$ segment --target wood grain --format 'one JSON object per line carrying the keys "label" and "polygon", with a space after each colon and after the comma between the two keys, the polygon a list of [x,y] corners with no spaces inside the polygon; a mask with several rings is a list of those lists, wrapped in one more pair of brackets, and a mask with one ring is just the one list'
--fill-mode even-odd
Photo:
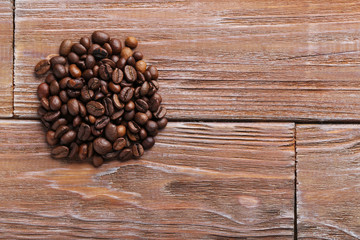
{"label": "wood grain", "polygon": [[11,0],[1,0],[0,5],[0,63],[0,117],[11,117],[13,114],[13,4]]}
{"label": "wood grain", "polygon": [[88,35],[95,29],[104,29],[112,35],[124,38],[129,35],[137,36],[148,63],[156,64],[160,70],[161,91],[171,119],[240,119],[263,120],[315,120],[319,121],[332,120],[358,120],[360,116],[359,60],[358,55],[359,48],[360,6],[356,0],[345,1],[341,0],[331,1],[324,0],[294,1],[281,0],[277,1],[258,0],[246,1],[239,0],[235,1],[202,0],[192,1],[101,1],[97,0],[85,1],[51,1],[17,0],[16,5],[15,115],[19,117],[36,117],[37,100],[35,94],[36,86],[43,80],[34,78],[32,70],[37,61],[56,51],[62,39],[67,38],[77,40],[82,36]]}
{"label": "wood grain", "polygon": [[293,239],[294,224],[294,124],[284,123],[169,123],[168,127],[159,134],[155,147],[146,153],[142,159],[123,162],[113,161],[97,169],[85,163],[69,163],[54,160],[49,157],[49,148],[45,145],[42,128],[36,120],[0,120],[0,216],[0,237],[8,239],[20,238],[35,239],[86,239],[232,239]]}
{"label": "wood grain", "polygon": [[333,239],[337,240],[356,239],[360,239],[360,163],[359,159],[360,145],[360,125],[340,125],[299,125],[296,130],[297,146],[297,177],[298,185],[297,189],[298,223],[297,229],[299,239]]}

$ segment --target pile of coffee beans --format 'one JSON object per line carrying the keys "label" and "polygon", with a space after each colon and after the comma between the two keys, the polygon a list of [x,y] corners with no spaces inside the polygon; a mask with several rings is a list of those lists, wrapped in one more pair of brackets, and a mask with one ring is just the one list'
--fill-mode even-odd
{"label": "pile of coffee beans", "polygon": [[161,105],[162,99],[157,92],[159,88],[158,77],[158,69],[154,66],[147,66],[140,51],[135,51],[139,41],[134,37],[127,37],[124,44],[118,38],[110,38],[109,34],[101,31],[94,31],[90,37],[82,37],[79,42],[74,43],[70,40],[65,40],[60,44],[59,55],[53,55],[48,59],[41,60],[35,67],[35,74],[39,76],[47,73],[45,81],[38,86],[37,92],[41,105],[38,110],[43,125],[47,128],[46,139],[49,145],[53,146],[51,154],[53,158],[65,158],[83,161],[92,161],[95,166],[100,166],[104,161],[113,159],[124,160],[141,157],[146,149],[150,149],[155,143],[154,137],[158,134],[158,130],[167,126],[166,109]]}

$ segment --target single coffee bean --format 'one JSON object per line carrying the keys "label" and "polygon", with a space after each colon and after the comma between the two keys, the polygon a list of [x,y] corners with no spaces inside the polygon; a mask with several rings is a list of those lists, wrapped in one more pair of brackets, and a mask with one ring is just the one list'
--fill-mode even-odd
{"label": "single coffee bean", "polygon": [[123,115],[124,111],[122,108],[121,110],[116,112],[111,115],[110,119],[113,121],[120,119],[121,116]]}
{"label": "single coffee bean", "polygon": [[133,101],[129,101],[125,106],[125,108],[124,106],[125,111],[131,111],[135,109],[135,105]]}
{"label": "single coffee bean", "polygon": [[136,61],[138,61],[143,59],[143,54],[139,51],[134,51],[133,56],[134,57]]}
{"label": "single coffee bean", "polygon": [[101,156],[97,155],[94,156],[92,162],[93,160],[93,165],[96,167],[98,167],[102,165],[103,163],[103,158]]}
{"label": "single coffee bean", "polygon": [[44,59],[44,60],[39,61],[36,65],[34,70],[36,75],[42,75],[49,71],[50,69],[50,62],[48,60]]}
{"label": "single coffee bean", "polygon": [[101,92],[105,95],[108,95],[109,94],[108,87],[108,83],[106,81],[102,80],[100,80],[101,87],[100,88]]}
{"label": "single coffee bean", "polygon": [[120,58],[118,55],[112,55],[111,58],[112,61],[116,64]]}
{"label": "single coffee bean", "polygon": [[89,49],[91,45],[91,41],[89,37],[83,37],[80,39],[80,43],[87,49]]}
{"label": "single coffee bean", "polygon": [[127,60],[127,65],[129,65],[133,67],[135,67],[136,63],[135,58],[132,56],[130,56]]}
{"label": "single coffee bean", "polygon": [[55,111],[53,112],[47,112],[43,117],[44,120],[48,122],[53,122],[57,120],[58,118],[59,120],[60,115],[60,111]]}
{"label": "single coffee bean", "polygon": [[52,81],[50,84],[49,88],[50,90],[51,95],[58,95],[60,90],[60,87],[58,82],[56,81]]}
{"label": "single coffee bean", "polygon": [[93,90],[96,90],[100,88],[101,86],[100,80],[97,78],[91,78],[88,83],[88,87]]}
{"label": "single coffee bean", "polygon": [[135,143],[132,147],[132,152],[134,157],[137,158],[141,157],[144,153],[144,149],[142,145],[139,143]]}
{"label": "single coffee bean", "polygon": [[157,98],[151,98],[149,102],[149,110],[153,112],[155,112],[159,109],[160,105],[160,100]]}
{"label": "single coffee bean", "polygon": [[125,103],[129,102],[132,98],[134,93],[134,89],[130,87],[126,87],[122,89],[119,95],[120,100]]}
{"label": "single coffee bean", "polygon": [[150,110],[149,110],[145,113],[148,117],[148,119],[152,119],[153,116]]}
{"label": "single coffee bean", "polygon": [[144,113],[147,111],[149,107],[148,106],[147,102],[141,99],[137,99],[135,102],[135,106],[138,111]]}
{"label": "single coffee bean", "polygon": [[135,81],[136,81],[137,77],[137,73],[134,67],[127,65],[126,67],[125,65],[124,73],[126,80],[131,83]]}
{"label": "single coffee bean", "polygon": [[74,159],[78,156],[79,148],[78,144],[77,144],[74,142],[70,144],[70,152],[68,156],[69,159]]}
{"label": "single coffee bean", "polygon": [[83,60],[81,60],[77,62],[76,65],[81,71],[87,70],[86,69],[85,61]]}
{"label": "single coffee bean", "polygon": [[107,51],[109,56],[111,56],[113,54],[112,51],[111,45],[109,43],[105,43],[103,46],[103,48]]}
{"label": "single coffee bean", "polygon": [[150,87],[149,83],[147,81],[145,82],[141,85],[140,91],[140,95],[143,96],[147,95],[149,91]]}
{"label": "single coffee bean", "polygon": [[105,128],[104,133],[105,131],[105,136],[110,142],[114,142],[117,138],[116,125],[115,125],[111,123],[109,123]]}
{"label": "single coffee bean", "polygon": [[72,77],[77,78],[81,77],[82,72],[81,71],[77,66],[76,64],[71,64],[69,67],[69,71]]}
{"label": "single coffee bean", "polygon": [[137,112],[134,117],[135,122],[141,125],[144,125],[148,120],[149,119],[147,115],[145,114],[147,113]]}
{"label": "single coffee bean", "polygon": [[103,131],[103,129],[96,129],[94,125],[91,126],[91,131],[92,135],[98,137],[98,136],[102,135]]}
{"label": "single coffee bean", "polygon": [[167,112],[166,108],[162,106],[160,106],[157,111],[153,114],[155,118],[160,119],[164,117],[165,117],[165,116]]}
{"label": "single coffee bean", "polygon": [[119,151],[112,151],[114,152],[110,152],[102,156],[103,158],[107,160],[116,159],[118,157],[119,153]]}
{"label": "single coffee bean", "polygon": [[49,122],[47,122],[44,118],[44,116],[40,119],[43,125],[46,129],[50,129],[50,125],[51,126]]}
{"label": "single coffee bean", "polygon": [[41,106],[48,111],[50,111],[50,107],[49,100],[46,98],[44,97],[40,99]]}
{"label": "single coffee bean", "polygon": [[63,104],[61,107],[60,111],[62,116],[68,116],[68,111],[67,104]]}
{"label": "single coffee bean", "polygon": [[121,109],[124,108],[124,105],[120,100],[117,94],[113,94],[112,99],[114,105],[117,109]]}
{"label": "single coffee bean", "polygon": [[67,102],[68,111],[70,115],[74,116],[78,115],[79,111],[79,103],[77,99],[73,98],[71,99]]}
{"label": "single coffee bean", "polygon": [[84,118],[85,116],[86,118],[87,113],[85,105],[81,102],[79,100],[79,112],[80,116]]}
{"label": "single coffee bean", "polygon": [[103,45],[105,43],[109,42],[110,38],[110,37],[107,33],[100,31],[94,31],[92,34],[92,39],[93,43],[98,43],[96,44]]}
{"label": "single coffee bean", "polygon": [[[67,82],[72,79],[69,77],[64,77],[66,78],[63,78],[59,81],[59,85],[60,89],[65,89],[67,86]],[[55,80],[56,82],[56,79]]]}
{"label": "single coffee bean", "polygon": [[141,142],[143,143],[141,143],[144,148],[145,149],[149,149],[154,146],[155,142],[154,138],[150,136],[148,137]]}
{"label": "single coffee bean", "polygon": [[45,97],[46,98],[48,97],[50,93],[50,89],[48,84],[46,83],[42,83],[38,86],[37,90],[37,94],[39,98],[40,99]]}
{"label": "single coffee bean", "polygon": [[146,70],[144,73],[145,80],[147,81],[151,81],[151,74],[149,70]]}
{"label": "single coffee bean", "polygon": [[134,91],[134,98],[137,99],[141,98],[140,92],[140,88],[142,87],[136,87]]}
{"label": "single coffee bean", "polygon": [[92,55],[93,53],[93,56],[97,59],[102,59],[107,57],[108,56],[108,52],[103,48],[99,47],[101,48],[94,49]]}
{"label": "single coffee bean", "polygon": [[59,139],[55,138],[55,132],[50,130],[49,130],[46,135],[46,139],[47,143],[51,146],[55,146],[58,142],[58,140]]}
{"label": "single coffee bean", "polygon": [[123,161],[128,160],[132,158],[132,153],[131,149],[127,148],[126,148],[122,150],[119,155],[119,160]]}
{"label": "single coffee bean", "polygon": [[127,135],[129,139],[130,140],[134,142],[140,141],[140,137],[138,133],[132,133],[131,131],[127,131]]}
{"label": "single coffee bean", "polygon": [[115,38],[114,38],[110,40],[110,45],[112,49],[113,53],[114,54],[118,54],[120,53],[122,49],[122,45],[120,40]]}
{"label": "single coffee bean", "polygon": [[53,148],[51,152],[51,156],[54,158],[58,159],[67,157],[69,153],[69,148],[65,146],[58,146],[54,148]]}
{"label": "single coffee bean", "polygon": [[67,94],[65,90],[61,90],[63,91],[60,91],[59,96],[61,100],[63,103],[67,103],[67,102],[69,99]]}
{"label": "single coffee bean", "polygon": [[159,100],[160,104],[162,102],[162,98],[161,95],[157,94],[159,93],[153,93],[155,94],[151,97],[150,101],[151,103],[151,99],[155,98]]}
{"label": "single coffee bean", "polygon": [[103,104],[105,108],[105,113],[107,116],[111,116],[114,112],[115,111],[114,106],[112,102],[111,98],[108,97],[104,98],[103,103]]}
{"label": "single coffee bean", "polygon": [[80,145],[79,150],[79,151],[78,155],[80,160],[83,161],[87,158],[88,150],[88,145],[85,143],[84,143]]}
{"label": "single coffee bean", "polygon": [[69,62],[70,63],[74,64],[78,62],[79,61],[79,57],[76,53],[72,52],[70,52],[67,57]]}
{"label": "single coffee bean", "polygon": [[81,99],[85,102],[87,102],[91,100],[94,96],[94,91],[88,88],[88,86],[83,86],[83,88],[81,90]]}
{"label": "single coffee bean", "polygon": [[45,81],[48,85],[49,84],[54,80],[56,80],[55,76],[51,73],[49,73],[45,79]]}
{"label": "single coffee bean", "polygon": [[147,136],[147,131],[143,128],[142,127],[139,133],[140,139],[143,140],[146,138],[147,138],[148,134]]}
{"label": "single coffee bean", "polygon": [[92,44],[88,50],[88,54],[91,55],[93,54],[94,50],[95,50],[99,48],[101,48],[101,46],[97,44]]}
{"label": "single coffee bean", "polygon": [[82,119],[78,114],[73,120],[73,124],[72,124],[74,128],[77,128],[82,123]]}
{"label": "single coffee bean", "polygon": [[94,65],[95,67],[96,62],[95,57],[92,55],[87,55],[87,57],[85,61],[85,65],[87,69],[93,69]]}
{"label": "single coffee bean", "polygon": [[125,113],[123,117],[123,118],[125,121],[129,121],[133,119],[135,115],[135,111],[133,110],[129,112],[127,112]]}
{"label": "single coffee bean", "polygon": [[93,124],[95,123],[96,119],[94,116],[90,115],[88,117],[90,123]]}
{"label": "single coffee bean", "polygon": [[60,46],[59,50],[59,54],[63,56],[67,56],[70,52],[73,44],[71,40],[67,39],[65,40],[63,40]]}
{"label": "single coffee bean", "polygon": [[77,135],[75,131],[71,130],[67,132],[60,138],[60,144],[63,145],[68,145],[73,142],[76,138]]}
{"label": "single coffee bean", "polygon": [[138,43],[137,39],[135,37],[129,36],[131,37],[127,37],[125,41],[125,45],[128,47],[133,49],[137,47]]}
{"label": "single coffee bean", "polygon": [[38,113],[41,117],[45,115],[47,113],[47,109],[46,111],[43,107],[40,106],[38,109],[37,113],[38,111]]}
{"label": "single coffee bean", "polygon": [[52,57],[50,60],[50,63],[53,68],[56,64],[58,64],[65,65],[66,63],[66,59],[62,56],[54,56],[56,57]]}
{"label": "single coffee bean", "polygon": [[56,131],[58,127],[62,125],[66,125],[68,123],[66,119],[65,118],[61,118],[59,119],[52,124],[51,127],[52,130]]}
{"label": "single coffee bean", "polygon": [[160,129],[161,129],[165,128],[168,122],[169,121],[165,118],[161,118],[161,119],[157,121],[158,127]]}
{"label": "single coffee bean", "polygon": [[102,116],[105,112],[105,108],[104,107],[101,103],[95,101],[91,101],[86,104],[86,109],[88,113],[96,117]]}
{"label": "single coffee bean", "polygon": [[110,122],[110,118],[106,116],[103,116],[101,117],[96,120],[94,125],[96,129],[102,129],[106,127],[109,123]]}
{"label": "single coffee bean", "polygon": [[120,93],[121,90],[121,86],[117,84],[112,83],[114,82],[109,82],[108,87],[111,92],[116,93]]}
{"label": "single coffee bean", "polygon": [[115,84],[119,84],[123,79],[123,72],[118,68],[116,68],[112,73],[112,80]]}
{"label": "single coffee bean", "polygon": [[110,65],[112,69],[116,68],[116,63],[110,59],[108,58],[104,58],[106,59],[102,59],[101,62],[101,63]]}
{"label": "single coffee bean", "polygon": [[146,65],[145,61],[141,60],[139,61],[137,61],[135,66],[137,71],[141,71],[139,72],[144,73],[146,70]]}
{"label": "single coffee bean", "polygon": [[51,96],[49,99],[49,101],[50,109],[54,111],[60,110],[62,104],[61,100],[59,96]]}
{"label": "single coffee bean", "polygon": [[127,82],[125,79],[120,82],[120,86],[123,88],[128,87],[133,87],[133,83],[131,83]]}
{"label": "single coffee bean", "polygon": [[153,80],[150,82],[149,83],[150,87],[149,89],[148,96],[151,96],[157,92],[159,88],[159,85],[157,81]]}
{"label": "single coffee bean", "polygon": [[82,77],[86,80],[88,80],[92,78],[93,76],[94,78],[94,74],[92,69],[87,69],[82,73]]}
{"label": "single coffee bean", "polygon": [[151,120],[148,120],[145,125],[145,127],[149,134],[151,135],[153,135],[149,133],[157,133],[158,129],[158,126],[156,122]]}
{"label": "single coffee bean", "polygon": [[93,142],[93,145],[94,149],[98,154],[103,155],[104,155],[112,151],[112,144],[107,140],[105,138],[99,137],[100,138],[96,138]]}
{"label": "single coffee bean", "polygon": [[64,66],[65,65],[57,64],[53,67],[52,71],[53,69],[53,73],[54,75],[57,79],[61,79],[65,77],[67,73],[66,74],[66,70]]}
{"label": "single coffee bean", "polygon": [[126,127],[123,125],[118,125],[116,128],[117,135],[118,137],[122,137],[126,135]]}
{"label": "single coffee bean", "polygon": [[104,98],[106,96],[101,92],[99,91],[95,93],[94,100],[98,101]]}
{"label": "single coffee bean", "polygon": [[136,122],[132,121],[128,122],[128,130],[133,133],[139,133],[141,128]]}
{"label": "single coffee bean", "polygon": [[68,97],[72,98],[76,98],[81,95],[80,91],[77,90],[67,89],[66,92],[68,96]]}
{"label": "single coffee bean", "polygon": [[[94,155],[93,142],[90,142],[88,145],[88,152],[87,156],[88,158],[92,158]],[[92,138],[91,141],[93,140]],[[91,137],[93,137],[92,135]]]}
{"label": "single coffee bean", "polygon": [[126,65],[126,63],[127,59],[122,57],[117,61],[117,66],[116,64],[117,68],[118,68],[122,70],[123,70]]}
{"label": "single coffee bean", "polygon": [[66,125],[62,125],[60,126],[56,129],[56,131],[54,137],[59,139],[60,138],[71,129]]}
{"label": "single coffee bean", "polygon": [[117,138],[114,142],[113,145],[113,149],[116,151],[122,150],[126,145],[126,140],[124,138],[120,137],[121,138]]}
{"label": "single coffee bean", "polygon": [[[120,56],[126,60],[131,56],[132,56],[133,53],[131,49],[127,47],[124,47],[121,52]],[[121,69],[119,66],[117,67]]]}
{"label": "single coffee bean", "polygon": [[77,136],[78,138],[79,139],[83,141],[87,141],[88,137],[89,138],[91,134],[91,129],[89,125],[84,123],[82,123],[79,128]]}
{"label": "single coffee bean", "polygon": [[113,70],[112,70],[111,66],[107,64],[104,64],[100,66],[99,70],[99,74],[100,78],[102,78],[104,80],[109,80],[112,75]]}
{"label": "single coffee bean", "polygon": [[127,136],[124,136],[124,137],[126,141],[126,147],[131,147],[132,146],[132,142],[130,140]]}
{"label": "single coffee bean", "polygon": [[74,90],[80,90],[83,86],[83,81],[80,79],[70,79],[67,83],[67,87]]}
{"label": "single coffee bean", "polygon": [[157,80],[158,78],[158,71],[156,67],[154,66],[150,66],[147,70],[149,71],[151,75],[151,79],[153,80]]}
{"label": "single coffee bean", "polygon": [[76,53],[76,54],[80,56],[86,53],[87,53],[87,49],[81,44],[79,43],[75,43],[74,45],[73,43],[72,50],[72,51]]}

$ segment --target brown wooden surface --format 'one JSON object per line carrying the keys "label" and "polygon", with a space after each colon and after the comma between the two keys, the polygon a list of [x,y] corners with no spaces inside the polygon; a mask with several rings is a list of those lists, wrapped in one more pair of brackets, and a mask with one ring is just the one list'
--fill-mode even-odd
{"label": "brown wooden surface", "polygon": [[86,238],[117,239],[133,238],[156,239],[222,239],[246,237],[253,239],[293,239],[294,221],[294,124],[266,123],[170,123],[167,129],[161,132],[153,149],[145,154],[141,160],[125,162],[110,162],[97,170],[88,164],[71,164],[54,160],[49,157],[49,150],[44,141],[41,125],[36,120],[0,120],[0,127],[0,179],[0,236],[8,239],[21,238],[44,239]]}
{"label": "brown wooden surface", "polygon": [[297,227],[299,239],[334,239],[339,240],[352,239],[360,239],[360,163],[359,159],[360,125],[299,125],[297,129],[297,179],[298,185],[297,189],[298,223]]}
{"label": "brown wooden surface", "polygon": [[2,0],[0,3],[0,67],[0,117],[11,117],[13,113],[13,3],[9,0]]}
{"label": "brown wooden surface", "polygon": [[360,116],[360,98],[358,56],[359,45],[360,7],[357,1],[335,0],[330,3],[326,0],[294,1],[283,0],[277,1],[227,1],[209,0],[187,1],[101,1],[97,0],[85,1],[52,1],[16,0],[15,115],[21,117],[36,117],[37,100],[35,94],[36,87],[41,80],[35,79],[32,73],[33,66],[39,59],[57,51],[62,38],[77,40],[82,36],[88,35],[95,29],[104,29],[112,35],[124,38],[130,34],[140,39],[140,49],[144,52],[148,62],[157,65],[160,70],[161,93],[169,110],[169,117],[173,119],[244,119],[273,120],[358,120]]}

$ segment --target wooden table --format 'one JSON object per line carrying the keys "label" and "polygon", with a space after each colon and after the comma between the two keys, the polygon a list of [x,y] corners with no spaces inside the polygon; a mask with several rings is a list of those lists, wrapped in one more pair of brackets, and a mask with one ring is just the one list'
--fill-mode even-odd
{"label": "wooden table", "polygon": [[[360,3],[354,0],[339,0],[279,1],[257,0],[221,1],[213,0],[181,1],[49,0],[2,0],[0,4],[0,204],[0,239],[298,239],[360,239],[360,73],[359,69],[360,31]],[[148,63],[157,65],[160,71],[161,94],[168,110],[169,124],[158,136],[156,146],[139,160],[124,162],[113,161],[97,169],[88,164],[76,164],[52,159],[44,139],[44,133],[36,113],[37,106],[36,87],[43,79],[33,76],[33,68],[38,60],[56,52],[61,41],[66,38],[76,41],[97,29],[102,29],[122,39],[130,35],[136,36]]]}

